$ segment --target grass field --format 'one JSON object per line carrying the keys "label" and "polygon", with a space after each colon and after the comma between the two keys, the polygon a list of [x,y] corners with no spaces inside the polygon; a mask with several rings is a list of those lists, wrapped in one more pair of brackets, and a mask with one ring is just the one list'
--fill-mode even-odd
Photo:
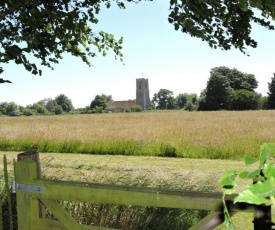
{"label": "grass field", "polygon": [[206,112],[164,111],[162,112],[126,113],[79,115],[47,116],[21,117],[0,117],[0,150],[5,151],[22,151],[30,149],[34,149],[40,152],[59,152],[122,155],[136,155],[169,156],[196,158],[221,159],[240,159],[245,155],[257,156],[261,144],[267,142],[275,142],[275,111],[245,111],[241,112],[231,111]]}

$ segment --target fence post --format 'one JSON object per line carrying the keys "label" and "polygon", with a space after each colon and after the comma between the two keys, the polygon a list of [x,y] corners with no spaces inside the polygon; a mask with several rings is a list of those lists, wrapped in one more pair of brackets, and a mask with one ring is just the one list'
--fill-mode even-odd
{"label": "fence post", "polygon": [[[4,176],[5,184],[5,188],[7,199],[8,206],[9,220],[9,226],[10,230],[13,230],[13,216],[12,209],[11,196],[9,186],[8,170],[7,167],[7,158],[5,153],[4,155],[3,161],[4,167]],[[1,212],[1,218],[2,216],[2,210]],[[2,204],[1,205],[2,207]]]}
{"label": "fence post", "polygon": [[271,230],[272,226],[271,217],[271,206],[257,206],[255,211],[254,218],[254,230]]}
{"label": "fence post", "polygon": [[[271,215],[271,206],[258,205],[257,207],[256,205],[255,211],[253,223],[254,223],[254,230],[271,230],[272,226]],[[253,184],[256,184],[258,181],[258,177],[257,177],[253,179]],[[261,170],[260,174],[263,176],[264,176]]]}
{"label": "fence post", "polygon": [[[30,193],[21,192],[17,192],[16,195],[17,205],[18,225],[18,229],[21,230],[28,230],[35,229],[35,226],[32,226],[33,220],[34,220],[39,217],[39,207],[37,201],[38,200],[32,199],[32,198]],[[15,179],[16,183],[24,183],[28,184],[30,180],[35,179],[37,179],[37,163],[32,160],[31,155],[32,154],[28,153],[26,155],[25,153],[27,159],[22,159],[24,154],[19,154],[20,156],[18,158],[19,161],[15,163]],[[39,160],[39,155],[38,158]]]}
{"label": "fence post", "polygon": [[26,159],[30,159],[34,161],[35,163],[36,161],[37,174],[37,178],[39,178],[40,180],[41,174],[41,168],[40,164],[39,153],[37,152],[23,152],[25,153],[21,153],[17,155],[17,160],[20,161]]}

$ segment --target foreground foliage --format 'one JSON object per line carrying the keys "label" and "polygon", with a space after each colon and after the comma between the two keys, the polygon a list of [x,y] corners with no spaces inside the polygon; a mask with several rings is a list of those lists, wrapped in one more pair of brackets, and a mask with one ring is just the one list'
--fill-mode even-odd
{"label": "foreground foliage", "polygon": [[[246,156],[244,159],[245,165],[249,165],[259,161],[259,167],[252,171],[244,171],[238,174],[241,179],[251,179],[251,182],[254,178],[254,183],[246,186],[244,190],[234,199],[234,202],[241,202],[258,205],[263,205],[267,206],[274,205],[275,201],[275,167],[273,155],[275,154],[275,144],[263,144],[260,149],[260,156],[257,158]],[[237,170],[230,170],[226,172],[222,177],[220,185],[221,185],[224,191],[224,195],[227,194],[231,194],[235,191],[237,183],[236,182]],[[234,230],[234,227],[224,201],[225,209],[225,222],[227,227]]]}
{"label": "foreground foliage", "polygon": [[214,48],[220,47],[225,50],[229,50],[232,46],[245,53],[246,51],[246,47],[257,47],[257,42],[251,37],[252,25],[253,22],[258,24],[270,30],[274,30],[274,27],[271,23],[274,18],[275,14],[274,8],[275,4],[273,1],[249,0],[222,0],[214,1],[200,0],[196,1],[174,0],[170,0],[171,8],[171,12],[169,16],[169,22],[173,24],[176,30],[180,30],[183,32],[188,33],[192,36],[200,38]]}

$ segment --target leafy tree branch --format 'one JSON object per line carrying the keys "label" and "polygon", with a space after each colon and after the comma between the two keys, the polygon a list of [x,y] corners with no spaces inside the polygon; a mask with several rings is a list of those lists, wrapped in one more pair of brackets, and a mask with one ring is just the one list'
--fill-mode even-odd
{"label": "leafy tree branch", "polygon": [[[42,74],[41,70],[37,68],[37,64],[30,61],[30,57],[34,57],[41,63],[39,64],[53,69],[53,64],[58,64],[64,52],[80,58],[84,63],[91,65],[89,58],[95,57],[99,53],[106,55],[108,50],[112,50],[117,58],[122,59],[122,46],[123,38],[115,39],[114,35],[103,31],[96,33],[93,29],[93,25],[98,23],[98,15],[103,8],[110,8],[113,3],[121,9],[126,8],[124,3],[128,2],[133,3],[138,3],[145,0],[48,0],[28,0],[24,1],[10,0],[1,0],[0,5],[0,63],[8,63],[13,60],[16,64],[23,65],[25,69],[33,74]],[[228,50],[233,47],[247,54],[247,47],[257,47],[257,41],[251,36],[252,24],[256,23],[265,28],[274,31],[273,18],[275,18],[274,1],[248,0],[170,0],[170,5],[168,21],[173,25],[175,29],[201,39],[209,44],[210,47],[215,48],[219,47],[224,50]]]}

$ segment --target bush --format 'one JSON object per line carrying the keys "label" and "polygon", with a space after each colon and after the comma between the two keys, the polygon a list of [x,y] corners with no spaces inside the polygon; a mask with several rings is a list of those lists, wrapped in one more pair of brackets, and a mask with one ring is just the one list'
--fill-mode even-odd
{"label": "bush", "polygon": [[91,109],[91,113],[103,113],[104,110],[103,107],[96,106],[95,108]]}
{"label": "bush", "polygon": [[141,106],[139,105],[135,105],[133,109],[134,112],[141,112],[143,110]]}
{"label": "bush", "polygon": [[30,116],[37,115],[37,112],[32,109],[28,108],[25,108],[22,112],[22,114],[26,116]]}

